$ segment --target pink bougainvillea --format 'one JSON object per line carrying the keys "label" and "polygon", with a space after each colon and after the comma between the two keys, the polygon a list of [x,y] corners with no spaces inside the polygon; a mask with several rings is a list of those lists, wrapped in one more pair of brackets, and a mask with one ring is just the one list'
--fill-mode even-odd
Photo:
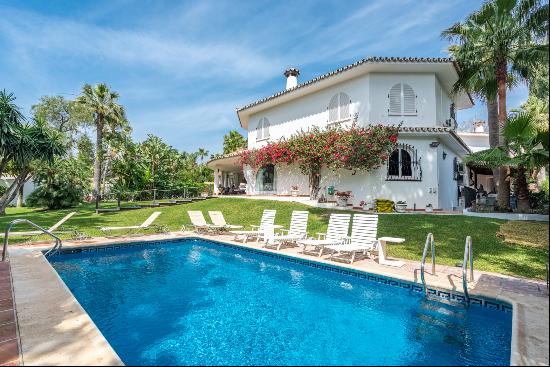
{"label": "pink bougainvillea", "polygon": [[323,130],[316,128],[306,132],[299,132],[288,139],[270,143],[262,148],[243,151],[240,162],[255,168],[269,164],[296,163],[304,174],[309,174],[313,171],[319,171],[323,165],[332,169],[367,170],[375,169],[383,165],[388,156],[395,148],[397,142],[398,126],[387,126],[379,124],[362,128],[354,126],[347,130],[329,129]]}
{"label": "pink bougainvillea", "polygon": [[395,149],[399,127],[379,124],[366,127],[354,126],[348,130],[334,129],[324,129],[314,128],[308,131],[302,131],[286,139],[270,143],[262,148],[243,151],[241,158],[241,164],[257,168],[270,164],[297,164],[302,172],[310,177],[310,197],[315,198],[319,190],[321,166],[325,166],[333,170],[344,169],[355,171],[360,170],[368,171],[382,166],[391,152]]}

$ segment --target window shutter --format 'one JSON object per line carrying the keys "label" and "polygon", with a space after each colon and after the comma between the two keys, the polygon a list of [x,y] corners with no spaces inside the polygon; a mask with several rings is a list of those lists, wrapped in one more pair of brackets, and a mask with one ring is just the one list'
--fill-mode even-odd
{"label": "window shutter", "polygon": [[416,96],[413,89],[410,85],[406,84],[403,84],[403,114],[406,115],[414,115],[417,113],[416,106]]}
{"label": "window shutter", "polygon": [[350,97],[345,93],[341,92],[339,95],[339,119],[346,119],[350,117],[350,107],[349,109],[350,101]]}
{"label": "window shutter", "polygon": [[400,83],[395,85],[390,89],[389,96],[389,114],[392,115],[401,115],[402,113],[401,94],[401,88],[402,84]]}
{"label": "window shutter", "polygon": [[258,123],[258,125],[256,129],[256,140],[261,140],[263,137],[263,118],[261,118]]}
{"label": "window shutter", "polygon": [[339,95],[337,94],[330,99],[328,110],[329,110],[329,117],[328,121],[330,122],[337,121],[338,119],[338,110],[339,100],[338,102]]}
{"label": "window shutter", "polygon": [[268,139],[270,135],[269,128],[270,128],[270,124],[267,118],[264,117],[263,128],[263,137],[264,139]]}

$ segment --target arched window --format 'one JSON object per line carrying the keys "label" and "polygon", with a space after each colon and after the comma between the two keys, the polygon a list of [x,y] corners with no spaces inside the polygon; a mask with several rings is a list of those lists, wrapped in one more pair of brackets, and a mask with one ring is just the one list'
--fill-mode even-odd
{"label": "arched window", "polygon": [[266,117],[262,117],[260,120],[256,129],[256,139],[257,141],[269,139],[270,134],[269,129],[270,125],[269,121]]}
{"label": "arched window", "polygon": [[350,111],[350,107],[351,99],[345,92],[341,92],[334,95],[330,100],[328,107],[328,122],[331,123],[347,119],[351,117]]}
{"label": "arched window", "polygon": [[409,85],[404,83],[398,83],[391,87],[388,95],[389,103],[388,114],[391,116],[412,116],[417,115],[417,111],[416,102],[417,97],[415,93],[413,88]]}
{"label": "arched window", "polygon": [[394,151],[389,155],[387,166],[387,181],[394,181],[400,180],[411,181],[421,181],[422,177],[422,171],[420,163],[420,158],[418,158],[416,149],[410,145],[400,143]]}
{"label": "arched window", "polygon": [[275,168],[273,164],[269,164],[260,168],[258,171],[256,178],[257,187],[257,191],[261,192],[270,191],[276,191],[275,172]]}

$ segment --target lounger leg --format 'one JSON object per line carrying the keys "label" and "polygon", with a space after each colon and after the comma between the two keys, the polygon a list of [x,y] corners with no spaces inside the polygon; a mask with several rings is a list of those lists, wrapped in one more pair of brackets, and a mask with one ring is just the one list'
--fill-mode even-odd
{"label": "lounger leg", "polygon": [[352,255],[350,264],[354,264],[353,263],[355,259],[355,256],[356,252],[354,252],[356,251],[352,252]]}
{"label": "lounger leg", "polygon": [[320,246],[319,255],[317,256],[321,257],[323,253],[324,249],[324,247],[322,246]]}

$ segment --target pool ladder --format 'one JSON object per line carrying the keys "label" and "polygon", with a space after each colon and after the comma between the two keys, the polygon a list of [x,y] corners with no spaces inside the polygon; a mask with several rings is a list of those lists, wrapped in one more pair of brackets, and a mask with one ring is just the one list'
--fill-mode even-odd
{"label": "pool ladder", "polygon": [[62,248],[62,241],[60,238],[49,231],[27,219],[16,219],[10,222],[9,222],[6,228],[4,235],[4,241],[2,253],[2,261],[5,261],[7,253],[8,242],[9,234],[13,226],[20,223],[26,223],[32,226],[45,234],[49,235],[50,237],[54,238],[55,242],[54,246],[43,255],[48,256],[58,250]]}
{"label": "pool ladder", "polygon": [[436,276],[436,268],[435,242],[434,237],[432,233],[429,233],[427,236],[423,252],[421,264],[421,279],[424,293],[427,297],[428,293],[425,277],[425,265],[427,256],[428,248],[431,244],[431,252],[432,270],[431,274]]}
{"label": "pool ladder", "polygon": [[[468,281],[474,281],[474,276],[473,257],[471,236],[467,236],[465,242],[464,257],[462,265],[462,279],[463,291],[467,305],[470,299],[468,289]],[[431,274],[436,276],[436,261],[435,248],[436,246],[433,234],[429,233],[427,236],[423,252],[421,263],[421,278],[423,289],[425,296],[428,296],[428,291],[425,278],[425,265],[428,252],[428,247],[431,247],[431,255],[432,269]]]}

